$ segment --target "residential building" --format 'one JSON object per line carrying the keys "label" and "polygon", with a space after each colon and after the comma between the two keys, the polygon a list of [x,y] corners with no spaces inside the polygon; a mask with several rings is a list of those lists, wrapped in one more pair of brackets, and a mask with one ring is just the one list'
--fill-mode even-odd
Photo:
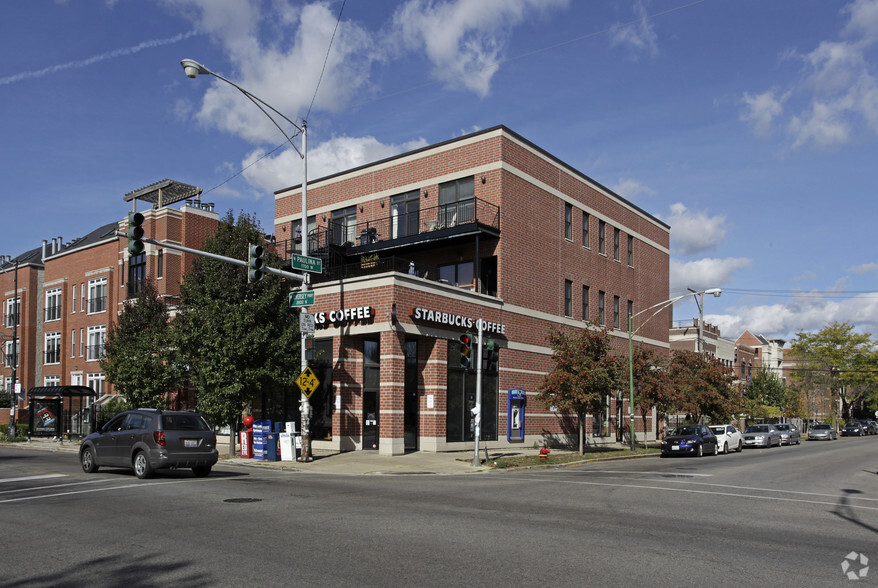
{"label": "residential building", "polygon": [[752,367],[769,370],[780,378],[784,378],[783,369],[783,348],[785,341],[781,339],[769,339],[761,335],[755,335],[748,330],[744,330],[746,331],[736,340],[736,344],[749,347],[753,349],[755,353],[755,358]]}

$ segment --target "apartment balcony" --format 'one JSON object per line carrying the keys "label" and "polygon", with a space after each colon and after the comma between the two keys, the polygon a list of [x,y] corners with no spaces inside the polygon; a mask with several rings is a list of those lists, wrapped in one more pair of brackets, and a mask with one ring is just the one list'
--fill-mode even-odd
{"label": "apartment balcony", "polygon": [[[351,224],[330,220],[327,227],[319,228],[308,235],[308,256],[321,258],[324,262],[323,279],[337,279],[343,275],[361,274],[363,270],[408,272],[411,257],[407,256],[436,246],[441,241],[443,245],[450,241],[476,241],[481,237],[498,238],[500,234],[500,210],[498,206],[480,199],[475,198],[404,213],[394,210],[386,217]],[[292,253],[301,253],[301,239],[275,242],[275,251],[282,259],[288,259]],[[416,272],[420,277],[439,278],[436,269],[424,267]],[[391,251],[393,257],[384,260]]]}

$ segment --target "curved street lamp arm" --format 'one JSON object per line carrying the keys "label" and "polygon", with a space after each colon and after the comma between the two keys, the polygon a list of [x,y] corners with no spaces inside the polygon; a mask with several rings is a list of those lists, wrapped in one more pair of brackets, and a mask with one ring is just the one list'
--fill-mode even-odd
{"label": "curved street lamp arm", "polygon": [[190,59],[182,59],[181,64],[189,77],[194,77],[198,75],[209,74],[233,86],[243,94],[261,110],[278,129],[291,145],[300,157],[304,159],[304,155],[295,144],[292,140],[292,137],[288,135],[275,119],[266,109],[267,108],[293,126],[300,133],[305,132],[306,122],[301,126],[289,119],[289,118],[261,99],[232,81],[210,70],[202,64]]}

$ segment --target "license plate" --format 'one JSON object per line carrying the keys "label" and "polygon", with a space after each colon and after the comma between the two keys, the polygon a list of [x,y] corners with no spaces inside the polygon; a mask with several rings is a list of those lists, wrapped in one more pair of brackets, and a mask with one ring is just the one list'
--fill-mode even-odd
{"label": "license plate", "polygon": [[194,448],[198,446],[198,441],[193,439],[188,439],[184,440],[184,447],[189,448]]}
{"label": "license plate", "polygon": [[674,451],[676,451],[680,449],[680,447],[679,445],[675,445],[674,447],[673,445],[671,449]]}

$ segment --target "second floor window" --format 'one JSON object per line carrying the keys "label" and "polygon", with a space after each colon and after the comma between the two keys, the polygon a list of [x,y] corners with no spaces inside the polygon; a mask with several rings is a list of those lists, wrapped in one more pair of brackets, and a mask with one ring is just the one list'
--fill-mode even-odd
{"label": "second floor window", "polygon": [[88,314],[105,312],[107,308],[107,277],[95,279],[89,281],[88,296]]}
{"label": "second floor window", "polygon": [[50,290],[46,290],[45,320],[48,321],[61,320],[61,294],[62,292],[61,288],[57,288]]}
{"label": "second floor window", "polygon": [[614,258],[615,262],[620,260],[620,229],[614,228],[613,246]]}
{"label": "second floor window", "polygon": [[20,315],[19,317],[21,299],[19,298],[11,298],[6,300],[4,315],[4,322],[5,326],[11,328],[11,327],[20,325]]}
{"label": "second floor window", "polygon": [[613,327],[618,330],[620,326],[620,296],[613,296]]}
{"label": "second floor window", "polygon": [[106,325],[99,325],[97,326],[88,326],[88,341],[86,357],[86,361],[97,361],[103,356],[106,337]]}
{"label": "second floor window", "polygon": [[582,321],[590,321],[589,315],[590,309],[589,304],[590,290],[590,286],[583,286],[582,291]]}
{"label": "second floor window", "polygon": [[456,286],[466,288],[472,288],[474,283],[475,276],[474,271],[474,262],[464,262],[439,266],[439,275],[440,281],[444,281]]}
{"label": "second floor window", "polygon": [[598,246],[598,252],[601,254],[605,254],[605,241],[606,223],[603,221],[599,221],[598,226],[599,230],[598,237],[599,241]]}
{"label": "second floor window", "polygon": [[598,322],[601,326],[605,324],[605,292],[599,290],[598,307]]}
{"label": "second floor window", "polygon": [[20,340],[17,339],[14,347],[12,341],[7,341],[5,345],[4,363],[5,367],[10,368],[19,364],[20,360],[20,348],[19,346]]}
{"label": "second floor window", "polygon": [[564,312],[565,316],[570,317],[572,316],[572,293],[573,283],[569,280],[565,280],[564,291],[565,300],[564,305]]}
{"label": "second floor window", "polygon": [[589,229],[590,215],[586,212],[582,212],[582,245],[587,248],[590,248],[590,240]]}
{"label": "second floor window", "polygon": [[55,364],[60,363],[61,357],[61,332],[52,332],[45,335],[45,364]]}
{"label": "second floor window", "polygon": [[627,239],[627,248],[628,266],[633,267],[634,243],[634,237],[629,235]]}

